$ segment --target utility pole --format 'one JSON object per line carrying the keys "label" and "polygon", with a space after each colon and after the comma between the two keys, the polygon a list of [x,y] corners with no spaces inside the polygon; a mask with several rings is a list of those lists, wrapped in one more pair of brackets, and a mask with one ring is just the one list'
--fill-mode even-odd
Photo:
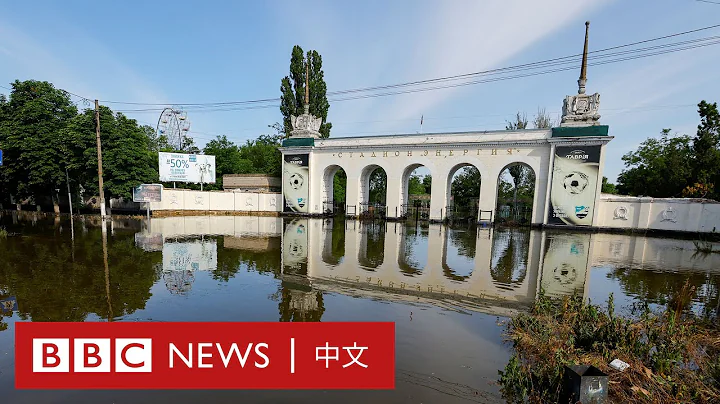
{"label": "utility pole", "polygon": [[71,191],[69,181],[69,176],[67,166],[66,167],[66,176],[68,195],[69,206],[70,214],[71,235],[73,242],[74,240],[74,226],[73,215],[72,202]]}
{"label": "utility pole", "polygon": [[96,132],[97,149],[98,161],[98,169],[99,191],[100,204],[101,216],[103,220],[106,218],[106,214],[104,194],[103,180],[102,161],[101,142],[100,137],[100,126],[99,103],[97,99],[95,101]]}

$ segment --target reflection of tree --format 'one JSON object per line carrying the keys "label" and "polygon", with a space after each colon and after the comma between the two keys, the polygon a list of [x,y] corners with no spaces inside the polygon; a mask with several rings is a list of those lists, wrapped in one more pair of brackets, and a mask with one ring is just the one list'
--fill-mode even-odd
{"label": "reflection of tree", "polygon": [[[701,312],[704,316],[711,317],[717,316],[718,305],[720,304],[720,276],[700,273],[657,272],[626,268],[616,268],[607,274],[607,278],[616,280],[621,286],[625,294],[634,297],[644,304],[654,304],[666,306],[671,310],[676,310],[678,301],[682,301],[683,310],[687,310],[693,302],[700,305]],[[693,289],[689,299],[683,298],[685,282]]]}
{"label": "reflection of tree", "polygon": [[323,295],[321,291],[312,291],[312,288],[296,287],[284,281],[281,286],[280,295],[279,311],[280,317],[279,321],[284,322],[319,322],[325,310]]}
{"label": "reflection of tree", "polygon": [[345,221],[343,220],[330,219],[329,222],[331,223],[332,227],[330,231],[326,230],[326,238],[322,256],[323,261],[331,265],[336,265],[342,262],[342,260],[345,254]]}
{"label": "reflection of tree", "polygon": [[163,271],[162,277],[167,289],[170,293],[175,294],[185,295],[189,293],[195,280],[195,277],[193,272],[189,270],[183,270],[179,271]]}
{"label": "reflection of tree", "polygon": [[[449,241],[457,248],[457,256],[464,256],[474,261],[476,248],[476,232],[466,231],[458,231],[447,228]],[[448,249],[446,244],[444,251],[443,261],[442,262],[444,275],[451,280],[462,281],[470,277],[472,270],[471,268],[468,275],[458,275],[456,271],[451,268],[447,264],[447,259]]]}
{"label": "reflection of tree", "polygon": [[[36,321],[83,321],[91,312],[104,318],[109,310],[103,261],[101,229],[90,229],[87,234],[75,239],[75,258],[73,262],[73,248],[69,237],[15,237],[0,243],[0,287],[16,297],[19,303],[21,318]],[[134,247],[134,235],[117,232],[115,237],[111,237],[108,244],[109,292],[115,316],[124,316],[144,307],[151,295],[150,288],[159,278],[154,268],[161,260],[161,252],[149,253]]]}
{"label": "reflection of tree", "polygon": [[359,262],[362,267],[371,268],[377,268],[383,263],[384,259],[385,229],[383,225],[373,222],[362,226],[362,239],[361,250],[359,258]]}
{"label": "reflection of tree", "polygon": [[281,257],[278,237],[270,238],[267,249],[251,249],[229,248],[225,247],[225,239],[218,240],[219,245],[217,255],[217,269],[211,272],[213,279],[226,282],[233,278],[236,274],[243,266],[249,270],[255,271],[261,273],[273,273],[275,277],[279,277],[281,264]]}
{"label": "reflection of tree", "polygon": [[491,276],[496,282],[508,285],[516,283],[522,283],[527,273],[527,261],[529,250],[529,232],[524,230],[513,229],[497,230],[493,238],[493,254],[491,270]]}
{"label": "reflection of tree", "polygon": [[417,258],[415,253],[415,249],[418,245],[418,243],[423,236],[427,239],[427,229],[410,226],[403,226],[404,232],[401,239],[400,247],[399,260],[398,264],[400,269],[403,274],[413,276],[411,275],[420,274],[424,267]]}

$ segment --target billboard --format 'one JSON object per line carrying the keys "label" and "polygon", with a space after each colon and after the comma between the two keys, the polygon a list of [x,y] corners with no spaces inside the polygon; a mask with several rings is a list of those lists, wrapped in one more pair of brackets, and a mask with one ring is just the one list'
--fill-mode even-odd
{"label": "billboard", "polygon": [[141,184],[133,189],[133,202],[161,202],[162,196],[163,186],[160,184]]}
{"label": "billboard", "polygon": [[215,156],[191,154],[169,153],[159,152],[159,173],[160,181],[167,182],[208,183],[216,183]]}
{"label": "billboard", "polygon": [[211,271],[217,269],[217,243],[215,239],[196,239],[173,242],[166,242],[162,244],[163,266],[163,271]]}
{"label": "billboard", "polygon": [[592,222],[598,177],[601,146],[584,146],[570,147],[564,146],[555,148],[555,156],[550,196],[550,206],[548,212],[548,224],[584,226],[590,226]]}
{"label": "billboard", "polygon": [[308,195],[309,195],[309,154],[300,154],[298,155],[285,155],[283,167],[283,181],[282,190],[284,198],[284,212],[298,212],[307,213],[309,209]]}
{"label": "billboard", "polygon": [[583,294],[589,270],[590,234],[561,234],[551,233],[546,236],[545,252],[542,264],[541,286],[547,295],[553,297],[559,297],[571,295],[576,292]]}

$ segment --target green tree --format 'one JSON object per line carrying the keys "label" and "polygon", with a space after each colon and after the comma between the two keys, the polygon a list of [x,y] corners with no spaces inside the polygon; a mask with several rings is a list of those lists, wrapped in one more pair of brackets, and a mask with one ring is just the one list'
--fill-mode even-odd
{"label": "green tree", "polygon": [[479,198],[481,182],[481,178],[479,170],[473,166],[467,166],[462,168],[458,174],[454,176],[451,185],[451,195],[453,199],[453,203],[457,206],[470,207],[473,199]]}
{"label": "green tree", "polygon": [[720,185],[720,115],[718,112],[717,103],[709,103],[703,100],[698,105],[698,111],[701,119],[696,136],[693,140],[692,147],[694,158],[693,175],[693,179],[695,183],[711,186],[716,185]]}
{"label": "green tree", "polygon": [[18,201],[30,197],[37,203],[42,203],[46,198],[51,199],[57,208],[57,189],[64,187],[66,179],[65,170],[75,171],[73,157],[78,154],[76,139],[68,138],[65,129],[72,118],[77,114],[77,110],[66,92],[56,89],[50,82],[29,80],[21,82],[17,80],[11,84],[12,88],[9,99],[2,98],[0,113],[0,142],[4,155],[4,161],[2,182],[5,189]]}
{"label": "green tree", "polygon": [[[103,163],[103,178],[105,198],[121,197],[127,200],[132,197],[132,189],[143,183],[152,183],[158,181],[157,163],[157,152],[153,151],[155,147],[151,128],[139,126],[134,119],[129,119],[121,113],[114,114],[108,107],[101,106],[99,111],[100,121],[100,132]],[[82,113],[75,116],[70,123],[67,130],[69,137],[77,140],[83,149],[82,159],[84,171],[79,177],[83,186],[90,195],[98,195],[96,132],[95,110],[87,109]]]}
{"label": "green tree", "polygon": [[432,176],[428,174],[423,177],[423,181],[422,182],[425,189],[425,194],[431,194],[432,182]]}
{"label": "green tree", "polygon": [[224,136],[219,136],[207,143],[203,150],[203,154],[216,156],[216,185],[212,188],[221,189],[223,185],[222,180],[224,174],[243,174],[253,172],[253,166],[252,161],[243,158],[240,148]]}
{"label": "green tree", "polygon": [[275,135],[261,135],[258,139],[246,141],[246,144],[240,147],[240,155],[243,160],[247,160],[251,162],[250,173],[264,174],[276,177],[280,177],[282,168],[282,156],[278,148],[281,144],[281,136]]}
{"label": "green tree", "polygon": [[543,129],[552,128],[554,122],[550,116],[546,111],[545,108],[539,108],[537,114],[533,120],[534,127],[538,129]]}
{"label": "green tree", "polygon": [[426,189],[420,177],[416,175],[412,175],[408,181],[408,195],[419,195],[426,194]]}
{"label": "green tree", "polygon": [[369,203],[376,203],[383,204],[386,202],[387,182],[387,177],[384,169],[380,168],[376,168],[370,175],[369,184]]}
{"label": "green tree", "polygon": [[312,115],[322,118],[323,123],[319,130],[322,138],[329,138],[332,123],[327,122],[329,103],[327,99],[327,89],[322,68],[322,58],[318,52],[314,50],[308,51],[306,55],[302,48],[297,45],[292,49],[290,64],[290,74],[282,79],[280,88],[281,94],[281,101],[280,110],[283,116],[283,131],[286,137],[290,135],[292,129],[291,120],[291,115],[298,116],[304,112],[305,85],[307,72],[309,87],[309,111]]}
{"label": "green tree", "polygon": [[611,194],[617,194],[618,192],[615,184],[608,182],[608,181],[607,177],[603,177],[602,180],[602,186],[601,191],[602,193]]}
{"label": "green tree", "polygon": [[522,130],[527,128],[528,124],[527,116],[523,113],[517,112],[516,116],[514,121],[506,121],[506,130]]}
{"label": "green tree", "polygon": [[344,204],[346,200],[346,195],[347,177],[345,172],[341,167],[336,173],[333,178],[333,201],[338,204]]}
{"label": "green tree", "polygon": [[618,192],[624,195],[640,195],[656,197],[679,197],[686,186],[691,183],[693,174],[693,158],[692,139],[688,136],[671,136],[671,129],[663,129],[660,138],[650,138],[641,143],[637,150],[626,154],[622,158],[626,167],[619,176],[617,188]]}

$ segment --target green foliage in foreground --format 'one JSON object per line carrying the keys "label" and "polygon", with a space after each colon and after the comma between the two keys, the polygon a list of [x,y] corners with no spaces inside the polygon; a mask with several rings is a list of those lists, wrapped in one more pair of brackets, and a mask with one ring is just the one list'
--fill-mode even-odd
{"label": "green foliage in foreground", "polygon": [[[564,366],[579,364],[593,365],[609,375],[610,386],[609,397],[614,402],[642,402],[646,403],[671,402],[694,402],[703,403],[720,402],[720,331],[716,326],[682,313],[689,301],[680,294],[666,312],[654,315],[646,308],[638,318],[633,319],[616,316],[612,294],[608,300],[607,309],[584,303],[581,297],[575,296],[557,300],[550,299],[541,292],[530,313],[520,313],[508,322],[507,335],[513,344],[514,352],[505,369],[499,373],[502,394],[511,402],[557,402],[561,394]],[[623,372],[615,371],[607,365],[617,357],[631,366]]]}

